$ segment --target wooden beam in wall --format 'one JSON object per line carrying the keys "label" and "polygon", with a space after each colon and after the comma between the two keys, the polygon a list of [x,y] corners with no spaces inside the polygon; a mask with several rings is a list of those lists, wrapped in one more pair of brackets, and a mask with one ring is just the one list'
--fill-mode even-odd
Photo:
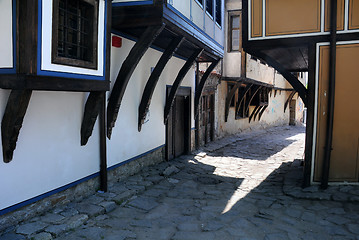
{"label": "wooden beam in wall", "polygon": [[15,149],[20,130],[22,126],[24,117],[26,113],[28,105],[30,101],[32,90],[12,90],[9,97],[3,117],[1,125],[2,140],[3,154],[3,160],[6,164],[11,161],[13,157],[13,153]]}
{"label": "wooden beam in wall", "polygon": [[83,119],[81,127],[81,145],[83,146],[87,144],[89,138],[92,134],[93,130],[97,117],[99,114],[101,107],[101,103],[103,96],[104,92],[94,91],[95,92],[90,92],[90,93],[86,102],[85,106]]}
{"label": "wooden beam in wall", "polygon": [[107,137],[110,138],[112,133],[112,129],[115,124],[119,110],[128,82],[134,71],[139,62],[147,50],[151,45],[164,28],[165,26],[164,24],[157,26],[149,26],[144,32],[140,38],[136,43],[131,50],[129,54],[123,63],[120,70],[115,82],[114,86],[109,99],[107,111]]}
{"label": "wooden beam in wall", "polygon": [[198,115],[198,112],[200,100],[202,95],[205,84],[209,76],[214,69],[220,61],[222,59],[218,59],[211,63],[211,65],[209,66],[199,82],[198,86],[196,86],[195,98],[194,105],[195,113],[195,117],[199,116]]}
{"label": "wooden beam in wall", "polygon": [[171,88],[169,96],[167,98],[165,107],[164,112],[164,122],[166,125],[169,115],[170,111],[174,102],[175,97],[180,86],[184,78],[196,60],[201,54],[203,51],[202,47],[199,49],[194,51],[192,55],[187,60],[179,72]]}
{"label": "wooden beam in wall", "polygon": [[227,96],[225,106],[225,122],[229,121],[228,120],[229,111],[231,103],[232,100],[235,95],[235,93],[240,86],[241,86],[242,82],[237,82],[233,87]]}
{"label": "wooden beam in wall", "polygon": [[138,131],[140,132],[143,124],[146,118],[150,105],[153,94],[159,78],[163,70],[174,53],[178,48],[181,44],[183,42],[184,38],[183,36],[178,36],[173,39],[169,44],[158,61],[149,78],[146,84],[141,100],[139,107],[138,124]]}
{"label": "wooden beam in wall", "polygon": [[292,91],[289,96],[285,103],[284,108],[284,114],[290,102],[294,96],[296,92],[297,91]]}

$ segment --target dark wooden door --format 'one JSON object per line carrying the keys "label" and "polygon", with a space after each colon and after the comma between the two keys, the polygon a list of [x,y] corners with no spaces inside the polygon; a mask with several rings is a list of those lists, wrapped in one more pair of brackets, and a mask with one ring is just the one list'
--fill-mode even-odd
{"label": "dark wooden door", "polygon": [[173,105],[170,112],[166,128],[166,155],[168,160],[178,157],[189,152],[190,148],[190,103],[191,105],[190,96],[190,91],[185,91],[182,89],[176,97]]}
{"label": "dark wooden door", "polygon": [[210,142],[213,141],[214,137],[214,94],[208,94],[210,95],[206,95],[202,96],[200,110],[201,111],[200,116],[200,127],[199,131],[200,137],[199,136],[200,145],[202,145]]}
{"label": "dark wooden door", "polygon": [[184,154],[185,148],[185,118],[184,120],[185,112],[185,97],[183,96],[177,96],[175,100],[175,109],[174,116],[175,116],[173,124],[173,133],[174,139],[173,137],[174,145],[174,157],[177,157],[183,154]]}

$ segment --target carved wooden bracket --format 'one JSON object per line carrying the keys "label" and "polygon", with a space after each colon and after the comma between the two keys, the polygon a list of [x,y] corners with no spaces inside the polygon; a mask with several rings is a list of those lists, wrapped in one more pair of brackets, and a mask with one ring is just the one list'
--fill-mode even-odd
{"label": "carved wooden bracket", "polygon": [[81,127],[81,145],[83,146],[87,144],[89,138],[92,134],[95,123],[101,109],[101,104],[104,92],[94,91],[95,92],[90,92],[90,93],[86,102],[85,106],[83,119]]}
{"label": "carved wooden bracket", "polygon": [[220,61],[222,59],[217,59],[219,60],[216,60],[209,66],[204,74],[201,79],[197,87],[196,88],[194,105],[195,113],[195,118],[197,118],[198,114],[199,105],[200,101],[203,91],[206,81],[211,73]]}
{"label": "carved wooden bracket", "polygon": [[[250,123],[254,115],[255,116],[257,115],[257,111],[258,113],[262,107],[262,106],[257,105],[251,114],[249,118],[249,123]],[[254,118],[255,121],[255,117]]]}
{"label": "carved wooden bracket", "polygon": [[201,54],[203,51],[203,49],[197,49],[199,50],[195,50],[193,54],[187,60],[179,72],[171,88],[170,94],[167,98],[165,107],[164,112],[164,122],[166,125],[170,111],[174,102],[174,100],[181,83],[188,72],[195,61]]}
{"label": "carved wooden bracket", "polygon": [[173,39],[165,50],[157,63],[148,80],[145,87],[141,100],[139,107],[138,118],[138,131],[140,132],[145,119],[148,112],[153,93],[157,84],[159,78],[163,70],[170,59],[181,44],[183,42],[184,38],[183,36],[178,36]]}
{"label": "carved wooden bracket", "polygon": [[248,115],[249,111],[249,107],[251,103],[255,96],[258,92],[263,86],[260,86],[256,85],[253,87],[253,91],[250,98],[248,102],[246,102],[245,113],[247,113]]}
{"label": "carved wooden bracket", "polygon": [[139,62],[147,50],[151,45],[164,28],[166,24],[163,24],[159,26],[149,26],[144,32],[140,38],[133,47],[130,52],[126,59],[123,63],[117,77],[110,96],[107,109],[107,137],[110,139],[112,133],[112,129],[115,124],[121,103],[123,97],[128,83],[130,78]]}
{"label": "carved wooden bracket", "polygon": [[13,159],[13,153],[15,149],[20,130],[22,126],[24,117],[25,116],[30,99],[31,98],[32,90],[12,90],[9,97],[3,117],[1,125],[2,140],[3,154],[3,162],[8,163]]}
{"label": "carved wooden bracket", "polygon": [[284,114],[285,112],[287,108],[287,107],[294,96],[296,92],[297,91],[292,91],[285,103],[284,108]]}
{"label": "carved wooden bracket", "polygon": [[259,114],[258,120],[259,122],[263,114],[268,107],[268,105],[265,105],[262,109]]}
{"label": "carved wooden bracket", "polygon": [[252,87],[255,84],[248,84],[243,91],[240,91],[239,94],[238,99],[238,103],[236,108],[236,112],[237,114],[240,110],[241,105],[242,107],[242,103],[244,99],[244,98],[249,91]]}
{"label": "carved wooden bracket", "polygon": [[231,90],[227,96],[225,106],[225,122],[229,121],[228,120],[229,111],[231,103],[232,100],[235,95],[235,93],[240,86],[241,86],[242,82],[240,82],[240,81],[236,83]]}

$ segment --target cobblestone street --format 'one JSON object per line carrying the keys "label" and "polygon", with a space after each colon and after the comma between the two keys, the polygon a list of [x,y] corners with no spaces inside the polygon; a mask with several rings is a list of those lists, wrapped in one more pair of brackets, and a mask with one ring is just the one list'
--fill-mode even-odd
{"label": "cobblestone street", "polygon": [[69,204],[14,227],[11,231],[0,237],[1,240],[19,239],[61,239],[65,240],[90,239],[156,239],[190,240],[233,239],[271,239],[275,240],[286,239],[359,239],[359,187],[353,186],[330,187],[325,191],[318,190],[316,186],[303,190],[298,186],[301,178],[301,163],[304,151],[305,128],[300,126],[294,127],[285,126],[253,131],[232,136],[212,143],[193,155],[188,155],[144,169],[143,171],[120,182],[109,183],[109,193],[97,193],[79,202]]}

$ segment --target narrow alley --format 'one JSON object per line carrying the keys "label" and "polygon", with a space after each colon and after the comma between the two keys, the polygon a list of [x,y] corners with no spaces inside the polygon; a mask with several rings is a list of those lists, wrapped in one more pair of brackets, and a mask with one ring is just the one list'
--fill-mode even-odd
{"label": "narrow alley", "polygon": [[300,126],[284,126],[238,134],[212,143],[193,155],[182,156],[174,160],[150,167],[123,181],[109,184],[109,193],[97,193],[79,202],[71,203],[17,226],[11,231],[0,237],[1,240],[18,239],[104,239],[171,239],[175,240],[248,239],[359,239],[359,188],[354,186],[344,186],[330,187],[325,191],[321,191],[315,186],[302,190],[299,186],[301,177],[300,173],[304,150],[305,128]]}

